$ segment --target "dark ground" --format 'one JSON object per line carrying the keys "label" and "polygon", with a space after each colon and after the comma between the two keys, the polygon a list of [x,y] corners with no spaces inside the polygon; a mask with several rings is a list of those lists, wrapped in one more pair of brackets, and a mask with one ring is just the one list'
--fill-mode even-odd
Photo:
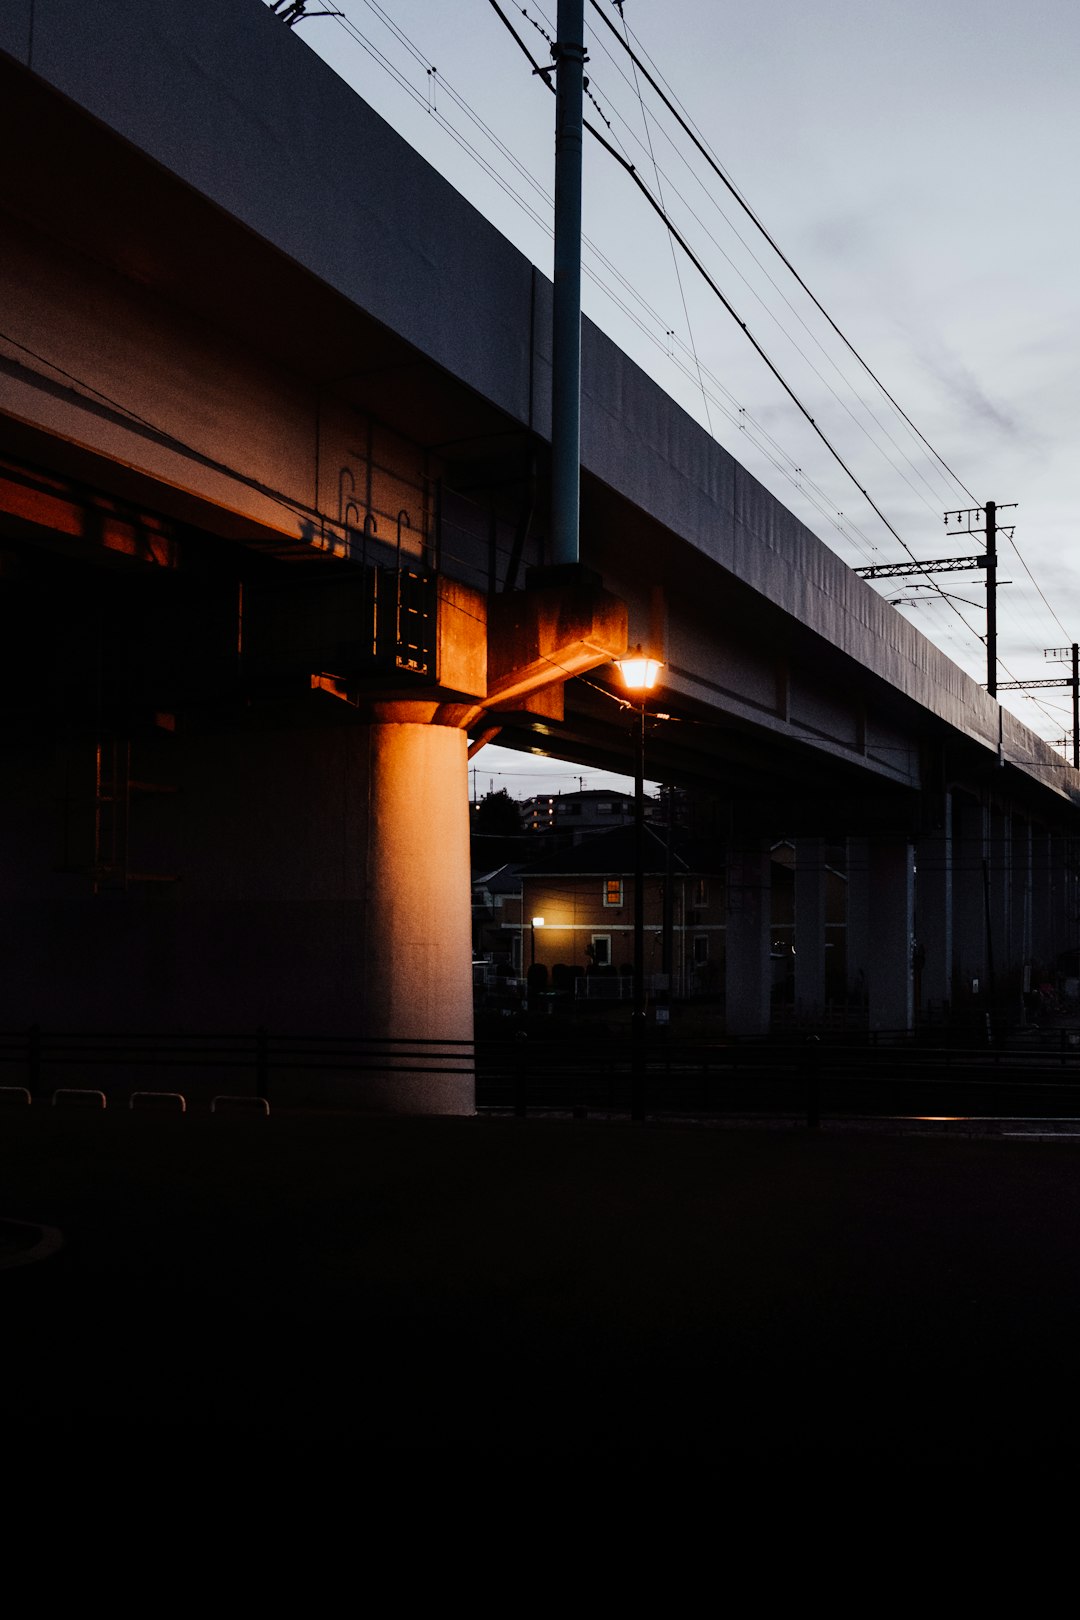
{"label": "dark ground", "polygon": [[[1080,1339],[1080,1137],[1045,1140],[853,1130],[528,1119],[370,1119],[340,1114],[148,1117],[122,1110],[67,1116],[43,1103],[0,1114],[0,1290],[7,1301],[0,1416],[12,1424],[241,1426],[266,1438],[361,1441],[369,1457],[694,1467],[790,1460],[939,1463],[1073,1455],[1080,1425],[1073,1396]],[[52,1258],[14,1265],[34,1232],[11,1221],[59,1230],[64,1244]]]}

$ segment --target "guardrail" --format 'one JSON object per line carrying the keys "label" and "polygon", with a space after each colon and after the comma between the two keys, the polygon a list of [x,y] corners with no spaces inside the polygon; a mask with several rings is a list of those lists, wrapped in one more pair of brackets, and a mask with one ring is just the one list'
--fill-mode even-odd
{"label": "guardrail", "polygon": [[600,1114],[671,1116],[785,1112],[817,1125],[823,1114],[856,1115],[877,1112],[949,1113],[996,1110],[1019,1098],[1026,1108],[1080,1114],[1080,1027],[1041,1032],[1038,1038],[991,1047],[950,1043],[931,1045],[917,1033],[880,1031],[858,1040],[850,1036],[724,1040],[680,1039],[672,1029],[652,1031],[636,1044],[628,1027],[594,1034],[534,1031],[476,1041],[274,1034],[264,1028],[238,1034],[205,1033],[57,1032],[34,1028],[0,1032],[0,1085],[36,1097],[74,1086],[106,1093],[179,1094],[188,1089],[270,1099],[278,1076],[380,1076],[476,1074],[476,1102],[481,1112]]}
{"label": "guardrail", "polygon": [[167,1079],[170,1091],[180,1070],[193,1079],[239,1072],[238,1083],[256,1097],[270,1097],[274,1076],[289,1073],[407,1074],[454,1075],[473,1072],[474,1042],[449,1039],[403,1039],[366,1036],[280,1035],[263,1028],[238,1034],[206,1033],[59,1032],[34,1026],[20,1031],[0,1031],[0,1078],[23,1085],[33,1097],[51,1089],[74,1069],[102,1077],[94,1083],[106,1090],[129,1085],[132,1071]]}

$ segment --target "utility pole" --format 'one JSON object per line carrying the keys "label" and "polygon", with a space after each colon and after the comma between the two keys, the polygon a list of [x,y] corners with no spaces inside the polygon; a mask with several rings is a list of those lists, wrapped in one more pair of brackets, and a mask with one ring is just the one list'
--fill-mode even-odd
{"label": "utility pole", "polygon": [[556,66],[556,140],[552,360],[552,562],[556,567],[579,563],[581,359],[581,247],[584,62],[584,0],[557,0],[557,41],[553,49]]}
{"label": "utility pole", "polygon": [[[925,562],[873,565],[858,568],[853,571],[861,578],[890,578],[975,569],[984,569],[986,574],[987,610],[986,646],[987,650],[987,690],[991,696],[996,696],[998,688],[997,675],[997,513],[1004,508],[993,502],[987,502],[984,508],[957,510],[955,514],[958,523],[981,515],[985,517],[985,527],[981,529],[971,527],[950,531],[955,534],[986,534],[986,553],[972,557],[940,559]],[[946,512],[945,523],[947,528],[953,512]]]}
{"label": "utility pole", "polygon": [[986,637],[987,659],[987,689],[990,696],[997,698],[997,622],[996,599],[997,587],[996,522],[997,504],[989,500],[985,507],[987,621]]}
{"label": "utility pole", "polygon": [[1000,683],[1000,690],[1025,690],[1070,687],[1072,695],[1072,764],[1074,769],[1080,769],[1080,644],[1073,643],[1071,647],[1044,649],[1044,657],[1056,662],[1071,662],[1071,675],[1062,677]]}

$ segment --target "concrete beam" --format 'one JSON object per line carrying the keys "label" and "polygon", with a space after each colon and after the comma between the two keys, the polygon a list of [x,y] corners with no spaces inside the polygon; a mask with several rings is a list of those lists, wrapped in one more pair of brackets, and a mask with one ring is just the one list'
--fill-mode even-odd
{"label": "concrete beam", "polygon": [[627,610],[624,602],[597,585],[549,586],[497,596],[489,600],[488,673],[487,704],[493,706],[524,699],[534,692],[586,672],[625,654],[627,643]]}

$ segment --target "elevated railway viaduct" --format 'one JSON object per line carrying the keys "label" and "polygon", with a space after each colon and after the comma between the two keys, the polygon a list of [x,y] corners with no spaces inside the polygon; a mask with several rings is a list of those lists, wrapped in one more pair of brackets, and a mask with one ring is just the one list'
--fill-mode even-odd
{"label": "elevated railway viaduct", "polygon": [[[584,323],[581,567],[553,572],[546,557],[550,376],[550,284],[258,1],[12,0],[0,17],[0,117],[4,125],[0,294],[0,543],[5,908],[2,1024],[95,1029],[276,1029],[467,1042],[471,1036],[467,751],[488,739],[627,771],[633,752],[610,661],[638,640],[665,660],[664,723],[650,732],[649,776],[709,792],[723,805],[728,889],[726,987],[728,1028],[760,1032],[770,1019],[770,845],[794,842],[798,998],[812,1008],[823,999],[825,841],[845,846],[847,966],[875,1027],[909,1027],[922,1005],[983,997],[1074,946],[1078,776],[855,576],[599,331]],[[465,1056],[446,1074],[370,1078],[360,1100],[376,1107],[470,1111],[473,1073]]]}

